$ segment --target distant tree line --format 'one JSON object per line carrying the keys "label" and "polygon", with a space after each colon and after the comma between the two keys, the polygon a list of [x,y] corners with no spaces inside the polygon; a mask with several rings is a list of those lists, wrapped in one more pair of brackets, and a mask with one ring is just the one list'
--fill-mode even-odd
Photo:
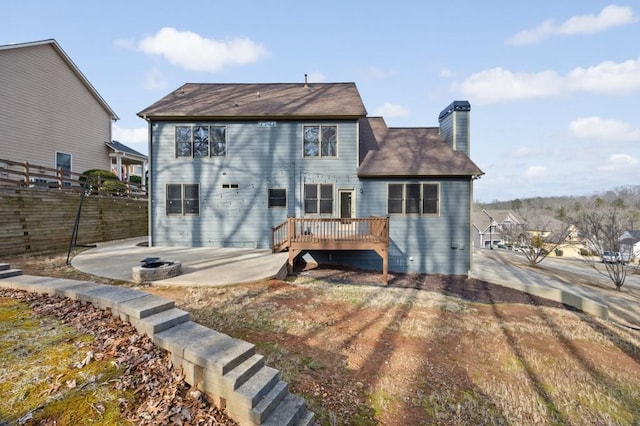
{"label": "distant tree line", "polygon": [[490,209],[496,209],[513,210],[525,219],[536,217],[540,215],[548,215],[565,222],[574,220],[588,209],[610,207],[617,209],[619,213],[622,226],[626,230],[631,231],[640,230],[640,185],[633,186],[622,186],[603,192],[580,196],[558,196],[526,198],[503,201],[493,201],[489,203],[475,202],[475,210]]}

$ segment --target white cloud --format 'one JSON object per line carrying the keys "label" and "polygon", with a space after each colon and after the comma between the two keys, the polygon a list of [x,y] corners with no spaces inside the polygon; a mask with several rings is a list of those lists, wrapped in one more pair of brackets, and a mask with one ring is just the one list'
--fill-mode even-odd
{"label": "white cloud", "polygon": [[640,90],[640,57],[635,60],[630,60],[620,63],[615,63],[611,61],[606,61],[594,66],[587,68],[580,67],[573,70],[564,78],[566,82],[569,90],[580,91],[595,93],[621,95],[627,94],[632,91]]}
{"label": "white cloud", "polygon": [[182,31],[169,27],[164,27],[157,34],[144,38],[138,45],[139,50],[152,55],[160,55],[174,65],[192,71],[217,72],[229,65],[243,65],[253,63],[267,56],[268,52],[262,44],[258,44],[247,38],[237,38],[223,41],[205,38],[198,34],[190,31]]}
{"label": "white cloud", "polygon": [[638,160],[630,155],[626,154],[612,154],[608,159],[603,165],[599,167],[600,170],[608,172],[615,171],[619,171],[627,169],[637,169]]}
{"label": "white cloud", "polygon": [[635,141],[640,141],[640,128],[634,128],[631,124],[615,120],[609,120],[593,116],[595,117],[588,117],[578,118],[572,121],[569,125],[570,134],[575,137],[586,139],[585,138],[608,141],[622,141],[626,142]]}
{"label": "white cloud", "polygon": [[398,73],[394,71],[388,71],[382,70],[374,66],[369,66],[365,71],[365,80],[370,81],[374,81],[385,80],[395,76]]}
{"label": "white cloud", "polygon": [[531,99],[557,97],[573,92],[581,92],[612,95],[625,95],[640,90],[640,58],[619,63],[606,61],[588,68],[579,67],[571,71],[564,76],[558,75],[555,71],[547,70],[535,73],[515,72],[498,67],[473,74],[460,83],[456,83],[452,85],[453,90],[458,91],[475,102],[482,103],[495,103]]}
{"label": "white cloud", "polygon": [[167,85],[167,82],[164,76],[158,69],[154,68],[146,74],[145,79],[143,85],[145,89],[150,90],[154,90],[165,89]]}
{"label": "white cloud", "polygon": [[548,20],[533,29],[528,29],[521,31],[510,37],[506,41],[507,44],[516,45],[531,44],[536,43],[553,36],[570,36],[584,34],[589,34],[636,22],[637,20],[631,7],[612,5],[608,5],[602,9],[598,15],[591,14],[587,15],[581,15],[572,17],[557,26],[553,20]]}
{"label": "white cloud", "polygon": [[382,116],[386,118],[399,117],[403,117],[409,115],[410,111],[409,109],[400,105],[394,104],[386,102],[382,105],[375,109],[374,114],[376,116]]}
{"label": "white cloud", "polygon": [[540,178],[547,177],[548,175],[548,170],[543,166],[531,166],[525,171],[524,176],[524,177],[529,178]]}
{"label": "white cloud", "polygon": [[484,103],[493,103],[536,98],[543,98],[555,96],[561,91],[562,79],[553,71],[544,71],[537,73],[516,73],[499,67],[473,74],[460,84],[454,83],[453,88],[477,102]]}
{"label": "white cloud", "polygon": [[454,74],[452,71],[447,68],[442,68],[442,70],[441,68],[438,74],[440,78],[449,78],[453,76]]}
{"label": "white cloud", "polygon": [[128,128],[122,128],[114,123],[112,127],[112,135],[113,139],[126,145],[129,144],[136,144],[147,143],[148,139],[148,127]]}

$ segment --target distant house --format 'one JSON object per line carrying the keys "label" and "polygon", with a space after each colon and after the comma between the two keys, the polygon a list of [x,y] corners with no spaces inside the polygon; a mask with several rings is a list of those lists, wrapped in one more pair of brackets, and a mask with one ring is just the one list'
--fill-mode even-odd
{"label": "distant house", "polygon": [[112,122],[119,118],[54,39],[25,43],[0,46],[0,159],[29,163],[45,167],[80,173],[88,169],[110,169],[109,150],[105,144],[111,141]]}
{"label": "distant house", "polygon": [[627,231],[620,237],[620,249],[624,259],[626,261],[640,258],[640,231]]}
{"label": "distant house", "polygon": [[134,175],[142,178],[145,177],[148,169],[148,157],[141,153],[117,141],[113,141],[105,143],[109,149],[109,155],[111,162],[110,170],[123,181],[129,181],[130,176]]}
{"label": "distant house", "polygon": [[472,235],[474,247],[481,248],[496,248],[497,246],[509,243],[509,235],[518,230],[524,222],[523,218],[511,210],[491,209],[472,212]]}
{"label": "distant house", "polygon": [[560,250],[562,250],[563,256],[576,257],[580,256],[580,252],[584,247],[579,238],[579,233],[577,228],[573,224],[566,223],[551,216],[543,215],[538,215],[526,221],[526,228],[530,234],[536,235],[540,236],[547,245],[555,247]]}
{"label": "distant house", "polygon": [[455,101],[440,113],[438,128],[389,128],[381,117],[368,117],[355,83],[302,83],[258,84],[186,84],[137,114],[150,124],[150,239],[153,246],[203,246],[289,249],[290,260],[305,252],[319,263],[338,263],[368,269],[388,269],[392,271],[453,274],[467,274],[471,264],[470,219],[473,181],[483,173],[469,158],[469,102]]}

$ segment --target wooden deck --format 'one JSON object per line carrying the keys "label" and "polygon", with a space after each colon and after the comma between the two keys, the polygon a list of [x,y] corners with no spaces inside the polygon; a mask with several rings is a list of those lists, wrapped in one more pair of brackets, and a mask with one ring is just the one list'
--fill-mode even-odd
{"label": "wooden deck", "polygon": [[383,260],[383,282],[388,283],[389,218],[385,217],[372,217],[368,218],[352,218],[348,219],[334,218],[288,218],[286,222],[272,228],[272,252],[289,251],[289,269],[292,270],[295,259],[301,251],[310,250],[374,250]]}

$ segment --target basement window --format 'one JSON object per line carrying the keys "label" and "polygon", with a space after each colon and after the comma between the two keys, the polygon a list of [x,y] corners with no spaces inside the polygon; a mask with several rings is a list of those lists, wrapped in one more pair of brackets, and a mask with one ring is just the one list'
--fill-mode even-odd
{"label": "basement window", "polygon": [[268,189],[268,208],[285,207],[287,202],[286,197],[286,189]]}

